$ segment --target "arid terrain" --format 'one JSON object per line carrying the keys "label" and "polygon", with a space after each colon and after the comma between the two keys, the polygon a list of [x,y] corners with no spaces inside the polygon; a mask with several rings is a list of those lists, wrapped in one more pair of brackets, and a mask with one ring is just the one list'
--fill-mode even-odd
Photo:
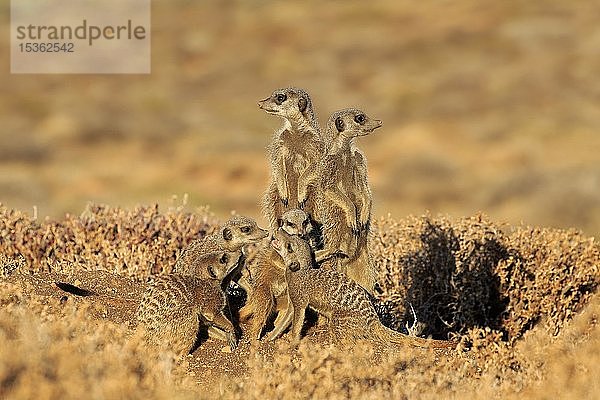
{"label": "arid terrain", "polygon": [[[597,322],[600,304],[598,295],[600,248],[595,241],[574,231],[501,226],[480,215],[456,220],[427,216],[402,220],[380,219],[373,233],[372,248],[382,293],[377,296],[386,311],[386,324],[400,331],[413,324],[415,314],[423,335],[460,340],[458,349],[443,352],[372,344],[368,339],[349,346],[342,338],[329,335],[326,319],[308,327],[299,349],[291,346],[287,335],[278,341],[251,346],[246,336],[232,353],[226,343],[208,339],[190,356],[178,358],[167,348],[155,348],[143,341],[143,330],[136,329],[134,314],[148,275],[171,272],[180,248],[191,240],[213,230],[216,222],[213,216],[179,207],[161,211],[155,205],[127,210],[91,205],[81,216],[40,223],[15,210],[0,208],[0,273],[0,341],[0,398],[79,398],[85,394],[97,398],[377,398],[490,398],[597,398],[600,391],[596,368],[600,339]],[[83,298],[57,289],[56,282],[70,282],[95,294]]]}
{"label": "arid terrain", "polygon": [[[49,398],[443,398],[600,399],[597,366],[600,361],[599,299],[600,167],[600,3],[590,0],[421,2],[382,0],[368,2],[184,1],[152,1],[152,73],[148,75],[15,75],[8,71],[10,14],[9,0],[0,0],[0,53],[5,61],[0,77],[0,399]],[[312,96],[322,127],[332,111],[353,105],[385,123],[375,134],[357,141],[369,160],[375,219],[371,245],[377,269],[386,324],[402,332],[414,322],[413,307],[423,336],[460,339],[458,351],[441,353],[415,349],[380,348],[366,341],[350,348],[328,336],[326,321],[319,320],[296,350],[287,338],[252,348],[245,338],[233,353],[222,343],[208,339],[191,356],[179,359],[169,349],[148,347],[131,319],[148,275],[170,272],[183,246],[212,230],[233,211],[256,218],[265,227],[259,204],[269,176],[266,147],[281,121],[260,111],[256,103],[278,87],[292,85],[305,88]],[[80,297],[61,292],[54,283],[59,279],[92,288],[98,296]]]}

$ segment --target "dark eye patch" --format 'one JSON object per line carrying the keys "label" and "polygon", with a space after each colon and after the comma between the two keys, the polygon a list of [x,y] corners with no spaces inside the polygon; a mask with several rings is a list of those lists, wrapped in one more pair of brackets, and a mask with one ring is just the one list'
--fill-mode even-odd
{"label": "dark eye patch", "polygon": [[240,228],[241,232],[244,233],[250,233],[251,229],[252,228],[248,226],[244,226]]}
{"label": "dark eye patch", "polygon": [[229,259],[228,255],[224,253],[220,259],[220,263],[223,264],[227,264],[229,260]]}
{"label": "dark eye patch", "polygon": [[364,124],[366,120],[366,118],[364,114],[359,114],[355,116],[354,121],[359,124]]}
{"label": "dark eye patch", "polygon": [[345,128],[345,124],[342,118],[340,117],[338,117],[335,122],[336,130],[337,128],[338,132],[343,132]]}
{"label": "dark eye patch", "polygon": [[217,278],[217,275],[213,267],[209,265],[207,268],[207,271],[212,278],[215,279]]}
{"label": "dark eye patch", "polygon": [[287,96],[285,94],[281,93],[275,95],[275,103],[279,105],[280,105],[285,101],[287,100]]}
{"label": "dark eye patch", "polygon": [[291,245],[291,243],[287,243],[287,249],[288,253],[293,253],[292,243]]}

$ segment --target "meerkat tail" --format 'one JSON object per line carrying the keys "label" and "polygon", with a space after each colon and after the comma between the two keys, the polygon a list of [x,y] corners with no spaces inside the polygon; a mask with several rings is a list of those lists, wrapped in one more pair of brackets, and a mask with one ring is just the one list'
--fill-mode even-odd
{"label": "meerkat tail", "polygon": [[457,347],[457,342],[442,340],[428,339],[410,336],[390,329],[380,324],[378,324],[375,330],[376,333],[379,338],[384,341],[407,346],[422,348],[448,348],[453,349]]}

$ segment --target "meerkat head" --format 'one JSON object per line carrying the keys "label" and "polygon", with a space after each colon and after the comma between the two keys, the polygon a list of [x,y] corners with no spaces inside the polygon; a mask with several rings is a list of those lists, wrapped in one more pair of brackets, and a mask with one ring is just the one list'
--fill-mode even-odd
{"label": "meerkat head", "polygon": [[268,232],[257,225],[255,221],[247,217],[241,216],[235,216],[226,222],[220,229],[219,235],[220,235],[226,249],[233,251],[242,249],[243,246],[253,243],[255,243],[267,237]]}
{"label": "meerkat head", "polygon": [[207,253],[199,258],[197,264],[202,266],[199,270],[199,278],[211,279],[221,281],[229,275],[238,265],[239,261],[242,256],[241,250],[231,252],[227,251]]}
{"label": "meerkat head", "polygon": [[259,107],[269,114],[277,115],[291,121],[303,121],[314,126],[316,121],[311,99],[307,92],[301,89],[289,87],[275,90],[270,97],[258,102]]}
{"label": "meerkat head", "polygon": [[282,229],[278,229],[275,234],[271,245],[283,259],[286,266],[290,271],[295,272],[301,269],[308,269],[312,267],[313,263],[313,258],[309,244],[298,236],[290,235]]}
{"label": "meerkat head", "polygon": [[300,237],[306,239],[313,229],[313,227],[309,215],[305,212],[299,209],[294,209],[286,212],[278,220],[278,226],[285,231],[290,235],[295,235]]}
{"label": "meerkat head", "polygon": [[380,120],[372,119],[362,111],[357,109],[344,109],[333,113],[330,117],[328,123],[328,131],[332,139],[344,138],[351,139],[355,137],[368,135],[376,129],[382,126],[382,121]]}

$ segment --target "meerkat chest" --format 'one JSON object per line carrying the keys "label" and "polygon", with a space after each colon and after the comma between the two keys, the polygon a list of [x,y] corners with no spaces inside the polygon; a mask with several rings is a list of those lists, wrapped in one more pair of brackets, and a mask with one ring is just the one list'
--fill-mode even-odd
{"label": "meerkat chest", "polygon": [[284,275],[282,272],[279,276],[274,277],[274,278],[271,283],[271,291],[274,297],[279,297],[287,290],[287,286]]}

